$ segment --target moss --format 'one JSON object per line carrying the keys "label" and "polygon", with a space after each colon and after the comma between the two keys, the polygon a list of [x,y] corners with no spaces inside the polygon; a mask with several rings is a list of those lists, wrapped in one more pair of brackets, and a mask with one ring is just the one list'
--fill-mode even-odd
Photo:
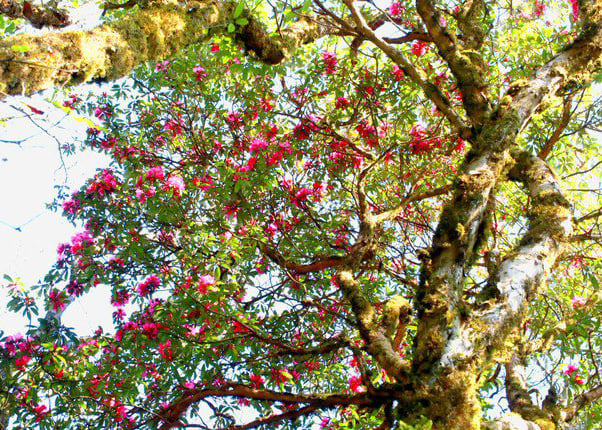
{"label": "moss", "polygon": [[557,426],[553,422],[548,419],[540,418],[537,419],[533,421],[539,426],[541,430],[556,430]]}

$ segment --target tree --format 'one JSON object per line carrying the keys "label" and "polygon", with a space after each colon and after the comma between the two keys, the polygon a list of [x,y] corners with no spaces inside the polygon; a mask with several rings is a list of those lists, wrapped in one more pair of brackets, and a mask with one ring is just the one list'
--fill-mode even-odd
{"label": "tree", "polygon": [[[88,130],[85,146],[109,153],[114,161],[61,206],[68,218],[85,223],[85,229],[59,248],[58,261],[37,289],[47,300],[47,313],[25,338],[6,337],[1,348],[3,413],[27,428],[254,428],[264,426],[341,428],[494,429],[594,427],[601,422],[600,328],[600,202],[596,179],[601,166],[596,138],[600,109],[591,84],[599,80],[602,55],[602,1],[543,2],[440,2],[421,0],[378,6],[377,2],[315,2],[274,6],[273,12],[253,3],[129,1],[103,25],[91,31],[11,36],[0,44],[0,87],[7,96],[68,84],[130,76],[99,97],[69,98],[63,108],[89,111],[99,122]],[[80,339],[59,323],[63,309],[91,288],[111,288],[115,329]],[[34,315],[38,310],[30,293],[9,276],[13,309]],[[494,420],[487,418],[502,384],[511,414]]]}

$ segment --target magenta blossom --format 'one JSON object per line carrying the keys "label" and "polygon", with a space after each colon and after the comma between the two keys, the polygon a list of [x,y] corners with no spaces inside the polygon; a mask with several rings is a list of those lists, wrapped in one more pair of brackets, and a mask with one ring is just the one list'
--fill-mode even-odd
{"label": "magenta blossom", "polygon": [[207,288],[216,284],[216,280],[215,279],[212,275],[207,274],[199,277],[198,286],[198,291],[203,295],[207,293]]}

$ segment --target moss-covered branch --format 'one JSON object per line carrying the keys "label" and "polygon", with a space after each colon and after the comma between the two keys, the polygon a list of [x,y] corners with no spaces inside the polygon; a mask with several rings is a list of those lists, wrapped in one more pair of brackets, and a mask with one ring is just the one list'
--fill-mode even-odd
{"label": "moss-covered branch", "polygon": [[[152,2],[148,8],[134,11],[119,19],[89,31],[77,31],[34,36],[23,34],[5,39],[0,42],[0,97],[8,95],[28,95],[44,89],[67,85],[74,85],[95,80],[108,81],[128,75],[134,67],[144,62],[162,60],[173,56],[182,49],[210,38],[210,30],[216,31],[222,28],[230,21],[237,2],[208,0],[194,2],[192,7],[184,7],[174,3]],[[238,28],[233,37],[249,51],[253,51],[258,59],[269,64],[276,64],[286,59],[302,44],[311,42],[329,33],[329,27],[318,21],[302,18],[274,36],[269,35],[265,26],[244,11],[249,24]]]}
{"label": "moss-covered branch", "polygon": [[[486,79],[487,74],[483,59],[477,51],[465,49],[460,45],[453,34],[444,26],[440,24],[440,16],[432,0],[417,0],[415,6],[431,37],[437,46],[442,57],[448,64],[452,73],[455,77],[462,94],[463,103],[467,113],[475,127],[480,128],[492,110],[488,99]],[[475,10],[479,12],[482,8],[470,8],[471,14],[464,14],[464,21],[473,20],[477,21],[479,17]],[[478,27],[478,23],[474,22],[469,27]]]}
{"label": "moss-covered branch", "polygon": [[[446,349],[447,365],[454,365],[452,350],[467,352],[467,356],[472,354],[471,348],[465,348],[465,334],[461,323],[463,306],[461,294],[466,266],[474,254],[475,246],[487,227],[485,214],[489,200],[495,187],[511,159],[509,151],[516,137],[536,109],[548,95],[553,94],[571,79],[578,79],[586,83],[591,79],[591,74],[600,65],[602,58],[602,38],[601,23],[588,28],[587,32],[534,73],[530,78],[511,87],[501,104],[479,133],[475,137],[473,147],[462,167],[453,198],[444,208],[433,240],[433,244],[424,265],[417,297],[419,322],[416,353],[414,359],[415,370],[435,371],[437,366],[431,366],[436,362],[445,367],[441,361]],[[525,248],[520,252],[526,252],[520,258],[531,258],[536,250]],[[532,228],[533,234],[549,231],[548,227]],[[596,14],[602,8],[597,5]],[[508,300],[517,300],[513,295]],[[521,298],[521,307],[525,298]],[[543,272],[536,276],[544,276]]]}

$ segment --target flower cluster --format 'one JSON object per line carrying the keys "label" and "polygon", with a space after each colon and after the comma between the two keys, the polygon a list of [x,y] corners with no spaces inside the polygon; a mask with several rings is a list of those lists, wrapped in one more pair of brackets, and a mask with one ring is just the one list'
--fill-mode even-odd
{"label": "flower cluster", "polygon": [[336,54],[329,52],[324,52],[322,55],[323,60],[325,68],[324,73],[326,75],[331,75],[335,74],[337,65],[337,59]]}
{"label": "flower cluster", "polygon": [[115,191],[118,185],[117,181],[110,170],[105,169],[88,187],[86,191],[88,195],[95,195],[99,197],[110,194]]}
{"label": "flower cluster", "polygon": [[160,286],[161,282],[157,276],[152,275],[139,284],[137,288],[137,292],[141,297],[147,296],[153,293]]}

